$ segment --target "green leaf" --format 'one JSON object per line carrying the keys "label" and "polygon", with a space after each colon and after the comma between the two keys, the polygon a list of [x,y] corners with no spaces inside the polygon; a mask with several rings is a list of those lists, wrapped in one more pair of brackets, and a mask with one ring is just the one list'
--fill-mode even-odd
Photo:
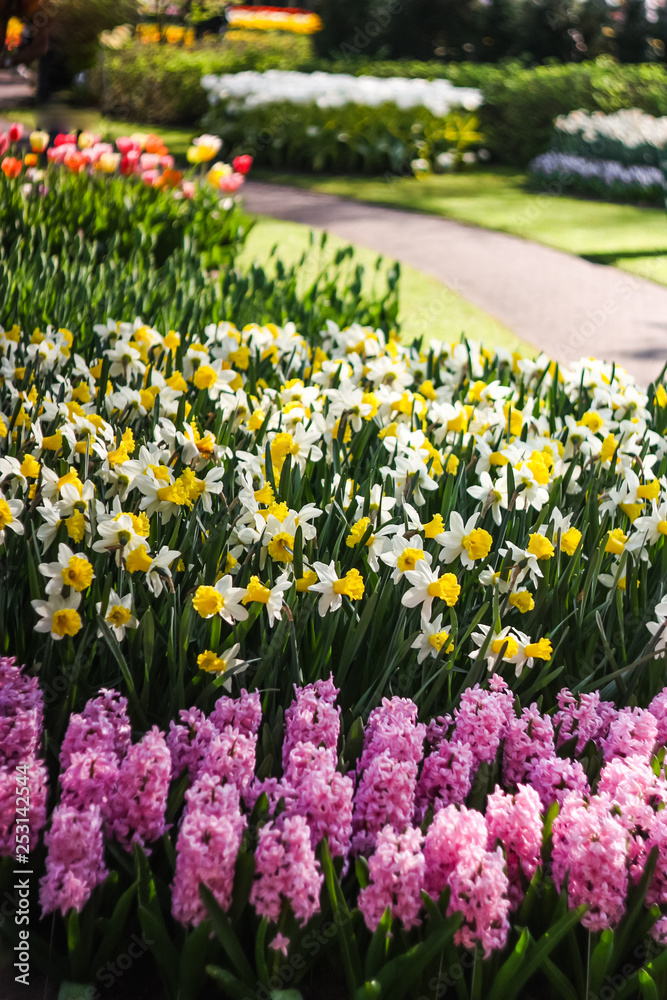
{"label": "green leaf", "polygon": [[319,852],[327,890],[335,921],[338,928],[338,938],[344,970],[350,994],[352,995],[357,986],[362,982],[362,965],[352,925],[352,918],[334,868],[326,839],[319,844]]}
{"label": "green leaf", "polygon": [[214,931],[238,975],[248,988],[252,989],[256,979],[252,968],[237,937],[229,918],[216,901],[212,893],[204,884],[200,884],[199,890],[201,898],[205,905]]}
{"label": "green leaf", "polygon": [[205,979],[205,962],[208,949],[211,930],[210,921],[204,920],[193,930],[187,934],[180,956],[180,967],[178,1000],[196,1000],[202,989]]}

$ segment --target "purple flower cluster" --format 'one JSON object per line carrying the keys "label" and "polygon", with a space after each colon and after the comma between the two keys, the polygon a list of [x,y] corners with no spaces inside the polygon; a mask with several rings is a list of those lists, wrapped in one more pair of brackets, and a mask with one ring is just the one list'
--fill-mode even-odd
{"label": "purple flower cluster", "polygon": [[21,838],[23,845],[32,851],[36,845],[39,834],[46,822],[46,807],[48,790],[46,765],[39,755],[43,726],[43,697],[36,678],[27,677],[14,658],[0,657],[0,857],[15,856],[17,840],[16,835],[17,801],[20,797],[21,820],[28,823],[29,845],[23,840],[26,826],[22,826]]}

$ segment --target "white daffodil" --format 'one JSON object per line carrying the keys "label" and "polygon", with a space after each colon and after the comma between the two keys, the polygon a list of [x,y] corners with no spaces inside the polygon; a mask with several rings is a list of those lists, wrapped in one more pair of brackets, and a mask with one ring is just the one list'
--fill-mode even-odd
{"label": "white daffodil", "polygon": [[86,557],[73,551],[68,545],[61,543],[58,549],[58,561],[49,563],[41,563],[38,568],[40,573],[48,579],[46,594],[60,594],[64,586],[69,587],[77,593],[87,589],[95,576],[92,565]]}
{"label": "white daffodil", "polygon": [[54,641],[59,641],[65,636],[74,636],[81,630],[82,622],[78,609],[81,602],[81,594],[74,592],[65,598],[60,594],[51,594],[48,601],[32,600],[31,605],[40,617],[35,627],[36,632],[49,633]]}
{"label": "white daffodil", "polygon": [[500,527],[502,520],[502,510],[508,507],[508,492],[507,479],[501,474],[494,482],[488,472],[482,472],[479,478],[481,482],[476,486],[469,487],[467,491],[473,498],[482,502],[482,516],[490,508],[495,523]]}
{"label": "white daffodil", "polygon": [[333,559],[328,565],[321,562],[314,562],[312,568],[317,575],[319,581],[310,585],[308,589],[321,595],[318,604],[319,615],[323,617],[329,612],[336,612],[341,608],[343,596],[347,596],[352,600],[356,600],[363,596],[364,585],[360,575],[357,570],[350,570],[344,578],[339,578]]}
{"label": "white daffodil", "polygon": [[450,633],[442,627],[442,613],[431,622],[422,622],[422,630],[412,644],[411,648],[418,650],[417,660],[420,665],[429,656],[435,658],[439,656],[444,646],[446,654],[454,649],[454,643],[450,641]]}
{"label": "white daffodil", "polygon": [[0,490],[0,545],[5,544],[7,528],[17,535],[24,535],[24,525],[19,519],[24,507],[23,502],[17,499],[8,501]]}
{"label": "white daffodil", "polygon": [[456,604],[461,588],[454,574],[447,573],[440,577],[437,571],[430,568],[425,559],[421,559],[416,562],[414,570],[406,570],[405,575],[411,586],[402,596],[401,602],[404,606],[412,608],[422,606],[421,614],[422,620],[427,621],[431,618],[433,599],[443,600],[450,608]]}
{"label": "white daffodil", "polygon": [[403,534],[395,534],[391,540],[390,544],[380,556],[381,561],[393,569],[391,578],[394,583],[398,583],[406,572],[415,569],[418,562],[423,559],[429,567],[432,561],[432,555],[424,550],[422,536],[414,535],[408,538]]}
{"label": "white daffodil", "polygon": [[[123,641],[127,628],[137,628],[138,620],[132,613],[132,595],[129,594],[121,598],[112,587],[109,594],[104,620],[119,642]],[[100,601],[96,605],[97,614],[101,613],[102,605]],[[101,628],[98,632],[98,637],[102,637]]]}

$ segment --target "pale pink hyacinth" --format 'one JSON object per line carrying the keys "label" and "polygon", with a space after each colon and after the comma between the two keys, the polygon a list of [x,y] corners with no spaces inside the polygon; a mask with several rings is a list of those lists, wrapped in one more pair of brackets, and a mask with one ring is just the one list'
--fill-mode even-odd
{"label": "pale pink hyacinth", "polygon": [[540,713],[537,704],[533,704],[523,709],[519,718],[510,718],[505,734],[503,756],[503,777],[507,786],[515,786],[526,780],[532,765],[536,760],[542,759],[555,753],[553,725],[550,717]]}
{"label": "pale pink hyacinth", "polygon": [[101,689],[99,696],[87,702],[82,713],[72,713],[61,748],[60,757],[61,770],[66,770],[74,752],[82,752],[89,748],[114,753],[120,762],[124,757],[131,742],[131,728],[127,714],[127,700],[113,690]]}
{"label": "pale pink hyacinth", "polygon": [[526,886],[531,880],[541,862],[541,853],[543,824],[540,798],[537,792],[530,786],[519,784],[515,795],[507,794],[499,787],[488,797],[485,815],[488,829],[488,849],[494,849],[497,840],[501,842],[506,858],[511,908],[516,910],[523,900]]}
{"label": "pale pink hyacinth", "polygon": [[[654,873],[646,897],[646,906],[656,905],[663,906],[667,903],[667,809],[655,813],[652,819],[649,836],[646,845],[647,856],[653,848],[658,847],[658,856]],[[667,918],[663,918],[663,927],[667,929]]]}
{"label": "pale pink hyacinth", "polygon": [[257,739],[254,734],[249,735],[230,726],[226,726],[212,738],[200,768],[200,773],[209,773],[217,775],[221,780],[234,783],[243,795],[253,779],[256,760],[256,745]]}
{"label": "pale pink hyacinth", "polygon": [[462,804],[469,794],[472,784],[474,755],[469,745],[458,741],[442,740],[436,750],[425,759],[417,784],[415,806],[415,821],[422,824],[429,808],[433,807],[434,813],[451,804]]}
{"label": "pale pink hyacinth", "polygon": [[337,746],[340,730],[340,708],[335,704],[339,690],[334,686],[332,674],[327,680],[321,680],[301,688],[295,687],[295,698],[285,712],[285,726],[282,756],[284,767],[288,759],[290,752],[297,743],[301,742],[333,748]]}
{"label": "pale pink hyacinth", "polygon": [[637,708],[622,708],[611,723],[607,737],[602,741],[604,760],[608,761],[616,757],[626,758],[632,756],[639,756],[648,761],[651,757],[657,740],[657,721],[650,711]]}
{"label": "pale pink hyacinth", "polygon": [[611,723],[617,714],[617,711],[612,703],[601,701],[600,693],[596,691],[575,696],[567,688],[563,688],[558,695],[559,711],[554,714],[554,727],[558,734],[557,745],[561,746],[575,736],[577,737],[576,752],[580,753],[591,739],[597,748],[601,747],[602,741],[607,735]]}
{"label": "pale pink hyacinth", "polygon": [[360,891],[358,905],[368,929],[374,932],[388,906],[393,919],[399,919],[406,930],[421,924],[419,915],[422,905],[421,891],[424,883],[425,863],[422,851],[423,837],[420,829],[410,826],[398,834],[389,824],[378,833],[376,848],[369,860],[370,880],[368,886]]}
{"label": "pale pink hyacinth", "polygon": [[461,697],[459,706],[454,712],[455,726],[452,738],[469,745],[472,749],[475,760],[475,767],[484,762],[489,763],[493,762],[510,720],[515,717],[513,696],[502,678],[496,677],[502,684],[494,684],[489,692],[478,685],[464,691]]}
{"label": "pale pink hyacinth", "polygon": [[220,732],[227,726],[237,729],[247,735],[256,735],[260,728],[262,717],[261,697],[259,691],[248,693],[246,689],[241,689],[240,697],[234,698],[224,695],[218,699],[210,715],[210,720]]}
{"label": "pale pink hyacinth", "polygon": [[471,950],[480,945],[486,959],[493,951],[505,948],[510,927],[509,917],[510,903],[508,896],[508,882],[502,850],[486,851],[466,843],[462,848],[456,867],[449,880],[451,892],[447,915],[460,911],[463,915],[463,924],[455,934],[455,943]]}
{"label": "pale pink hyacinth", "polygon": [[410,822],[414,813],[417,772],[417,764],[412,761],[395,761],[389,749],[374,758],[361,775],[354,802],[352,852],[366,856],[374,851],[378,833],[388,823],[397,830],[403,830]]}
{"label": "pale pink hyacinth", "polygon": [[590,794],[590,786],[583,767],[579,761],[561,758],[554,754],[542,758],[538,758],[531,763],[529,780],[539,795],[544,809],[549,808],[554,801],[561,806],[566,795],[571,791],[575,791],[582,796]]}
{"label": "pale pink hyacinth", "polygon": [[163,733],[155,726],[144,735],[140,742],[131,746],[120,766],[117,784],[105,810],[106,825],[109,836],[115,838],[125,849],[130,850],[135,842],[143,847],[161,837],[166,829],[165,816],[171,772],[171,757]]}
{"label": "pale pink hyacinth", "polygon": [[91,805],[83,810],[61,805],[54,810],[51,827],[45,836],[45,843],[48,849],[46,861],[46,873],[40,881],[40,898],[43,916],[58,909],[64,916],[72,908],[80,912],[96,886],[102,883],[108,874],[104,861],[104,848],[102,828],[102,816],[99,806]]}
{"label": "pale pink hyacinth", "polygon": [[424,845],[425,871],[425,890],[436,899],[447,886],[459,860],[464,845],[473,846],[482,851],[486,849],[488,838],[488,830],[485,818],[481,813],[463,806],[450,805],[440,810],[427,830]]}
{"label": "pale pink hyacinth", "polygon": [[207,917],[206,908],[199,894],[199,884],[204,883],[225,913],[231,906],[236,862],[247,820],[241,813],[239,791],[233,784],[223,785],[218,777],[204,773],[186,793],[187,809],[182,821],[176,845],[176,866],[172,889],[172,915],[182,924],[196,926]]}
{"label": "pale pink hyacinth", "polygon": [[171,721],[166,740],[171,756],[173,774],[178,777],[186,767],[193,782],[198,777],[211,741],[218,731],[214,723],[199,708],[184,709],[179,712],[180,723]]}
{"label": "pale pink hyacinth", "polygon": [[418,708],[412,700],[395,696],[390,699],[383,698],[381,705],[370,713],[364,734],[364,742],[362,754],[357,766],[357,772],[361,775],[375,757],[389,750],[396,761],[410,761],[418,765],[423,757],[423,747],[426,731],[425,725],[417,723]]}
{"label": "pale pink hyacinth", "polygon": [[119,772],[118,758],[112,753],[89,748],[83,752],[72,753],[69,767],[60,775],[61,793],[61,803],[82,810],[90,804],[95,804],[104,810],[117,784]]}
{"label": "pale pink hyacinth", "polygon": [[320,892],[323,880],[319,864],[312,849],[308,825],[303,816],[292,816],[269,822],[260,828],[255,853],[255,877],[249,899],[259,916],[275,922],[279,919],[283,900],[287,901],[299,923],[304,926],[320,909]]}
{"label": "pale pink hyacinth", "polygon": [[595,795],[588,801],[571,792],[565,799],[560,812],[553,824],[552,875],[559,892],[568,872],[568,896],[570,909],[586,903],[590,907],[582,919],[583,926],[593,931],[615,928],[623,915],[628,887],[626,832],[620,822],[612,815],[613,803],[610,797]]}

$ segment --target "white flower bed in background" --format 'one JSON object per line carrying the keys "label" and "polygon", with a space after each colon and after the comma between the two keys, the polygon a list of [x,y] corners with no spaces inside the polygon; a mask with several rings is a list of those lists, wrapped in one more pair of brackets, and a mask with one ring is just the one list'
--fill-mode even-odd
{"label": "white flower bed in background", "polygon": [[224,99],[233,100],[238,107],[248,109],[275,102],[283,101],[298,104],[314,103],[323,108],[343,106],[347,104],[375,107],[390,102],[402,109],[424,107],[437,116],[444,116],[455,107],[473,111],[482,104],[482,94],[478,89],[454,87],[451,81],[397,78],[357,77],[345,74],[310,73],[270,70],[263,73],[249,71],[233,74],[207,75],[202,78],[202,85],[208,93],[209,102],[213,105]]}
{"label": "white flower bed in background", "polygon": [[600,139],[610,139],[621,143],[628,148],[635,148],[645,145],[661,147],[667,143],[667,117],[656,118],[637,109],[629,109],[606,115],[601,112],[574,111],[567,115],[558,117],[555,122],[557,132],[582,138],[586,142],[593,143]]}

